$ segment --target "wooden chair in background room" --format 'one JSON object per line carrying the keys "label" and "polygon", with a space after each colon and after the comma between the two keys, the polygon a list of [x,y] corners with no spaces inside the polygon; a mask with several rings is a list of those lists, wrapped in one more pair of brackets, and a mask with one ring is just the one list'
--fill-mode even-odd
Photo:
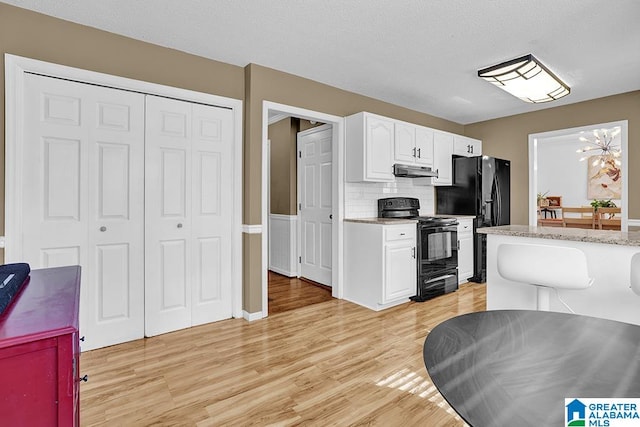
{"label": "wooden chair in background room", "polygon": [[621,216],[620,218],[621,211],[620,207],[611,208],[603,207],[598,208],[596,213],[597,217],[597,228],[603,230],[621,230]]}
{"label": "wooden chair in background room", "polygon": [[558,217],[558,212],[561,212],[562,204],[561,205],[562,197],[560,196],[548,196],[546,197],[548,205],[544,206],[540,206],[538,209],[539,218],[538,219],[538,225],[543,226],[562,227],[563,225],[561,214]]}
{"label": "wooden chair in background room", "polygon": [[574,228],[596,229],[596,218],[594,214],[594,209],[591,207],[562,207],[563,227]]}

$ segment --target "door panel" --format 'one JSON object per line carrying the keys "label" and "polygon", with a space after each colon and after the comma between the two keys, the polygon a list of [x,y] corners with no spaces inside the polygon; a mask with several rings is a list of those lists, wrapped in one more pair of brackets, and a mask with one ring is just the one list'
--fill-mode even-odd
{"label": "door panel", "polygon": [[191,162],[193,170],[192,201],[192,225],[191,244],[193,257],[189,265],[193,271],[192,296],[192,324],[196,325],[229,318],[232,316],[231,293],[231,241],[233,221],[232,211],[233,195],[228,181],[232,175],[232,163],[233,119],[231,110],[212,106],[193,104],[192,129],[193,136],[192,143]]}
{"label": "door panel", "polygon": [[24,142],[22,146],[22,172],[23,252],[18,258],[29,263],[33,269],[78,264],[82,266],[80,317],[81,334],[85,336],[83,351],[143,337],[143,207],[144,95],[46,77],[25,74]]}
{"label": "door panel", "polygon": [[145,335],[151,336],[191,326],[191,297],[189,260],[191,256],[188,242],[191,230],[190,215],[191,194],[188,190],[191,184],[191,163],[187,161],[190,149],[191,130],[187,125],[191,120],[191,107],[189,103],[147,95],[146,102],[145,198]]}
{"label": "door panel", "polygon": [[299,220],[301,225],[301,233],[300,256],[301,260],[300,275],[316,282],[331,286],[332,270],[332,264],[331,260],[332,248],[332,128],[326,125],[298,134],[298,180],[300,204]]}
{"label": "door panel", "polygon": [[146,243],[147,300],[146,327],[147,335],[154,335],[190,326],[231,317],[231,252],[227,250],[231,245],[232,213],[232,196],[230,188],[223,180],[231,175],[232,112],[227,109],[194,104],[151,96],[147,96],[146,207],[147,232]]}

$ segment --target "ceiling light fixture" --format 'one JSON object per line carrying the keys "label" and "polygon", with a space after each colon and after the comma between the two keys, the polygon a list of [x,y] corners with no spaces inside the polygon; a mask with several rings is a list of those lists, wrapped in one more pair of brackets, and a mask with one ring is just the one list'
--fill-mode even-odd
{"label": "ceiling light fixture", "polygon": [[556,100],[569,94],[571,89],[533,56],[531,54],[499,64],[478,71],[478,76],[526,102],[533,103],[542,103]]}
{"label": "ceiling light fixture", "polygon": [[[603,129],[594,129],[593,134],[594,140],[581,136],[579,137],[579,141],[589,143],[585,147],[576,151],[578,153],[589,153],[593,151],[600,151],[600,153],[595,154],[595,158],[592,163],[593,167],[599,164],[603,168],[608,160],[613,160],[616,166],[620,166],[622,162],[618,159],[621,155],[621,149],[619,145],[612,145],[613,140],[621,133],[621,127],[617,127],[611,130]],[[587,159],[593,154],[589,154],[579,159],[581,162]]]}

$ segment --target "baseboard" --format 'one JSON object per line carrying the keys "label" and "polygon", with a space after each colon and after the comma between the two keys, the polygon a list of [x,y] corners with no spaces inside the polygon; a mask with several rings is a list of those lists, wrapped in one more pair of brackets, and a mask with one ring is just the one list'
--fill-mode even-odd
{"label": "baseboard", "polygon": [[262,311],[253,313],[250,313],[244,310],[243,311],[243,318],[248,321],[253,321],[262,319],[264,317]]}
{"label": "baseboard", "polygon": [[270,265],[269,270],[279,274],[290,278],[297,277],[297,272],[291,272],[274,266],[271,266]]}

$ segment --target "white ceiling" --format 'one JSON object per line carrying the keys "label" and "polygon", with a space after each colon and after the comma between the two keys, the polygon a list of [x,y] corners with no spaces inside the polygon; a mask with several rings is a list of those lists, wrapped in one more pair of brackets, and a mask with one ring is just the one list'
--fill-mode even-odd
{"label": "white ceiling", "polygon": [[[464,124],[567,104],[640,89],[640,0],[316,0],[55,0],[1,0],[7,3],[97,28],[239,66],[255,63]],[[535,105],[525,103],[477,77],[478,70],[531,52],[571,87],[571,94],[557,101]]]}

